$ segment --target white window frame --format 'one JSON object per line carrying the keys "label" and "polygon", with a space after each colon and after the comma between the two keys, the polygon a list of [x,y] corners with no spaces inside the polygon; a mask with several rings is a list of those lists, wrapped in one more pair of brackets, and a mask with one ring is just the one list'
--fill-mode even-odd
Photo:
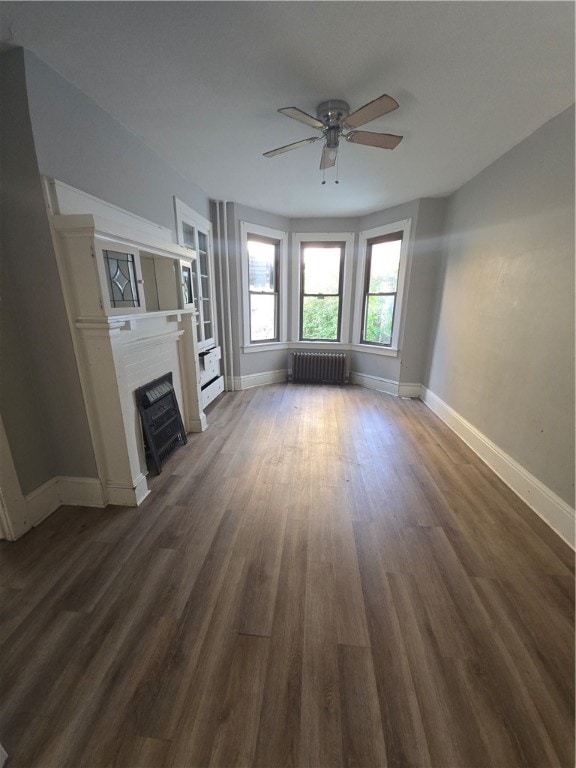
{"label": "white window frame", "polygon": [[[331,232],[329,233],[293,233],[292,238],[292,247],[293,257],[292,261],[291,332],[291,346],[302,348],[315,348],[321,346],[329,346],[346,344],[350,343],[350,330],[352,291],[352,278],[355,232]],[[344,256],[343,279],[341,302],[341,332],[339,341],[308,340],[300,341],[300,302],[301,280],[301,250],[302,244],[307,242],[344,243]]]}
{"label": "white window frame", "polygon": [[[287,260],[288,250],[288,233],[283,231],[274,229],[241,220],[240,225],[241,249],[242,299],[242,325],[243,351],[248,353],[279,349],[285,347],[287,343],[287,330],[288,326],[287,317],[288,304],[287,300],[288,274]],[[278,341],[251,342],[250,327],[249,259],[247,243],[249,235],[259,236],[278,241],[279,245],[278,264]]]}
{"label": "white window frame", "polygon": [[[363,231],[359,233],[359,260],[356,281],[355,309],[353,327],[353,334],[354,348],[366,352],[387,356],[397,356],[400,351],[405,322],[403,310],[407,292],[411,262],[412,243],[410,237],[412,220],[409,218],[386,225]],[[402,241],[395,308],[391,342],[391,346],[380,346],[361,342],[365,280],[369,240],[402,231]]]}

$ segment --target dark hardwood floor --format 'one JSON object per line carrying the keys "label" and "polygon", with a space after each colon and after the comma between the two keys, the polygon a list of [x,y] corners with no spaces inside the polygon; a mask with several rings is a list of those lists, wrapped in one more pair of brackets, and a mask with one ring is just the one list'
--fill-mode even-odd
{"label": "dark hardwood floor", "polygon": [[8,767],[129,768],[279,766],[367,766],[458,768],[574,766],[574,557],[570,549],[419,401],[407,401],[356,387],[275,385],[225,395],[210,414],[210,428],[173,454],[141,508],[62,508],[18,542],[2,544],[1,742],[10,754]]}

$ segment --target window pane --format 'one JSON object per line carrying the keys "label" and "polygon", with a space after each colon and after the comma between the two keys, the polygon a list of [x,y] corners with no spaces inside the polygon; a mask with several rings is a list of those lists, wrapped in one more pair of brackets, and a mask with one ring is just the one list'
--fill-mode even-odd
{"label": "window pane", "polygon": [[395,292],[397,288],[398,273],[402,240],[396,240],[389,242],[375,243],[371,245],[370,276],[368,293],[378,293]]}
{"label": "window pane", "polygon": [[194,249],[196,248],[195,233],[195,228],[184,222],[182,223],[183,239],[184,246]]}
{"label": "window pane", "polygon": [[134,258],[133,254],[104,250],[104,260],[107,272],[108,280],[110,302],[112,307],[118,308],[129,307],[131,308],[140,306],[136,278]]}
{"label": "window pane", "polygon": [[317,339],[338,340],[338,335],[339,296],[322,298],[312,297],[303,297],[302,339]]}
{"label": "window pane", "polygon": [[249,260],[249,291],[257,291],[274,292],[276,289],[276,279],[275,275],[276,263],[276,244],[252,240],[248,240],[247,244]]}
{"label": "window pane", "polygon": [[371,343],[386,345],[390,345],[392,336],[392,328],[395,300],[395,296],[368,296],[365,316],[363,341]]}
{"label": "window pane", "polygon": [[191,266],[182,267],[183,298],[185,305],[193,303],[192,275],[192,271]]}
{"label": "window pane", "polygon": [[250,299],[250,331],[251,341],[275,340],[276,336],[275,317],[276,298],[275,294],[251,294]]}
{"label": "window pane", "polygon": [[308,294],[338,294],[340,285],[341,254],[342,250],[341,246],[331,247],[303,245],[304,277],[303,293]]}

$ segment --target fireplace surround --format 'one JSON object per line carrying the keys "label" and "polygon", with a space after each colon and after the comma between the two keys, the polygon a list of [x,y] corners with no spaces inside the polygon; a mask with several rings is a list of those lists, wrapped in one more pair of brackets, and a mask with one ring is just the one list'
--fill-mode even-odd
{"label": "fireplace surround", "polygon": [[[196,258],[195,252],[171,242],[172,232],[58,182],[47,181],[47,194],[57,260],[97,467],[100,492],[99,504],[138,505],[149,493],[146,477],[148,471],[136,394],[140,387],[170,371],[174,396],[180,405],[183,433],[203,431],[206,427],[199,372],[196,330],[196,311],[186,295],[183,272]],[[147,308],[147,290],[142,269],[142,263],[154,264],[156,297],[153,311]]]}

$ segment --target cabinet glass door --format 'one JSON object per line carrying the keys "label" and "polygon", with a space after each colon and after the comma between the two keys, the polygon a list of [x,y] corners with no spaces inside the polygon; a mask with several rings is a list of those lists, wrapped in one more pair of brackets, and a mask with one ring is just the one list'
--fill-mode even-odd
{"label": "cabinet glass door", "polygon": [[185,205],[177,206],[177,219],[179,235],[181,244],[196,251],[197,259],[191,264],[191,279],[194,304],[197,313],[196,320],[198,347],[199,351],[203,351],[214,346],[216,342],[214,295],[214,277],[210,234],[211,230],[210,222],[204,220],[198,216],[192,216],[192,211],[186,212]]}
{"label": "cabinet glass door", "polygon": [[200,281],[200,290],[201,302],[200,321],[202,324],[202,338],[204,342],[213,342],[212,317],[211,281],[208,237],[206,233],[198,231],[198,261]]}

